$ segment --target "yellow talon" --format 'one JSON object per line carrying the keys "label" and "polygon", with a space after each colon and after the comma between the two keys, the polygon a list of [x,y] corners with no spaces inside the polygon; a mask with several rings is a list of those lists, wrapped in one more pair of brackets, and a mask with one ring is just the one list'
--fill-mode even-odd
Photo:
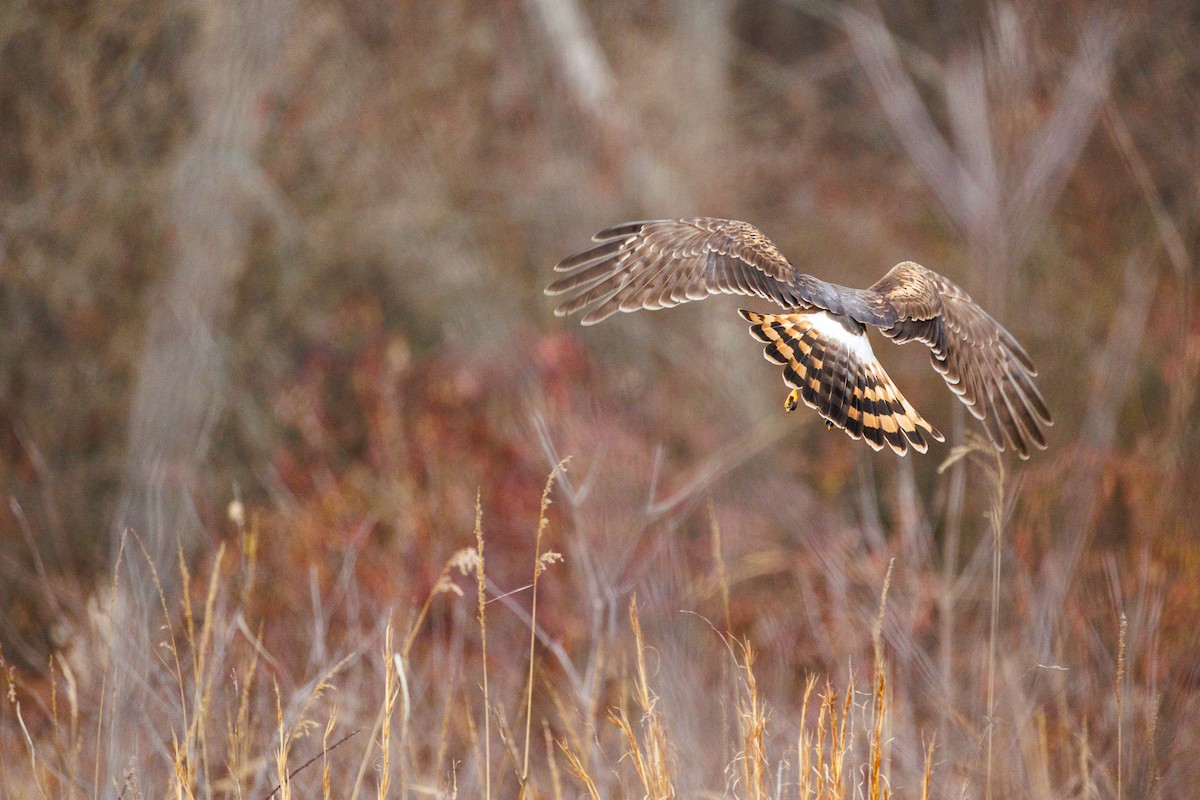
{"label": "yellow talon", "polygon": [[793,389],[785,400],[784,405],[785,411],[789,413],[793,411],[798,407],[799,401],[799,390]]}

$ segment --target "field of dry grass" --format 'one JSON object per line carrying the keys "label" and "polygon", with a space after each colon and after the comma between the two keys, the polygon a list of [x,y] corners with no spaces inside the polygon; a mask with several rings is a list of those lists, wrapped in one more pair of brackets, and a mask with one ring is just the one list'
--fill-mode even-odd
{"label": "field of dry grass", "polygon": [[[0,568],[0,798],[871,798],[1188,798],[1200,778],[1200,492],[1200,327],[1195,255],[1200,239],[1200,24],[1189,2],[932,4],[803,0],[402,2],[294,0],[165,4],[119,2],[25,3],[0,11]],[[755,222],[806,272],[859,287],[908,257],[950,275],[1005,323],[1030,351],[1055,420],[1048,449],[1025,461],[995,454],[915,346],[874,345],[897,385],[949,441],[923,456],[874,453],[805,413],[783,414],[785,388],[725,299],[615,318],[588,330],[554,317],[543,291],[555,262],[619,220],[704,214]]]}
{"label": "field of dry grass", "polygon": [[[397,552],[395,542],[372,542],[354,505],[327,497],[303,517],[232,505],[228,533],[197,574],[179,566],[185,602],[176,607],[162,596],[150,705],[136,719],[149,735],[103,792],[129,797],[792,797],[807,798],[985,796],[1186,796],[1176,781],[1189,774],[1194,693],[1164,684],[1161,663],[1177,650],[1159,637],[1166,600],[1149,564],[1140,566],[1132,596],[1122,597],[1121,567],[1108,557],[1109,598],[1071,596],[1061,613],[1058,639],[1044,655],[1029,630],[1035,578],[1014,551],[1004,496],[997,498],[982,539],[959,573],[950,576],[910,541],[864,542],[843,531],[793,545],[794,553],[728,538],[740,527],[714,505],[702,511],[695,543],[653,533],[642,580],[595,574],[615,563],[600,556],[604,543],[631,552],[636,542],[597,542],[580,533],[589,512],[568,465],[551,477],[523,540],[489,544],[487,515],[477,506],[474,542],[462,535],[441,566]],[[8,797],[92,797],[103,769],[106,705],[123,702],[107,684],[111,590],[90,598],[84,625],[35,682],[7,666],[1,781]],[[288,539],[297,536],[328,554],[289,552]],[[979,472],[995,482],[993,457],[976,451]],[[124,540],[121,558],[146,558],[133,536]],[[513,571],[502,579],[489,574],[492,558]],[[397,601],[399,585],[413,592],[407,605]],[[306,537],[305,524],[325,532],[320,540]]]}

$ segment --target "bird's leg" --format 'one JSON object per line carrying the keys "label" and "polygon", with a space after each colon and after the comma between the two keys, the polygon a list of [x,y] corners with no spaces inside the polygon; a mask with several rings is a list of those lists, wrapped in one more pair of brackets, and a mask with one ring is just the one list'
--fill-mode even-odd
{"label": "bird's leg", "polygon": [[793,389],[784,401],[784,410],[789,413],[795,410],[799,404],[800,393],[798,389]]}

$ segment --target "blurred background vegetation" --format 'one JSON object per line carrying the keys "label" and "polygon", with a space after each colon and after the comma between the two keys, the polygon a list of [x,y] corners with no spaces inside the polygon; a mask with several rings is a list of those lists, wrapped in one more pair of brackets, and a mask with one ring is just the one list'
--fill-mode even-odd
{"label": "blurred background vegetation", "polygon": [[[331,655],[375,646],[386,611],[411,618],[453,552],[472,543],[478,491],[496,592],[526,584],[542,483],[559,458],[572,457],[552,513],[552,544],[567,560],[546,577],[542,626],[569,664],[589,664],[617,638],[629,595],[640,593],[646,630],[661,634],[663,698],[685,743],[682,794],[724,785],[723,760],[703,756],[704,719],[687,710],[689,692],[715,683],[705,628],[677,613],[692,608],[755,644],[765,695],[791,720],[804,672],[843,676],[866,653],[887,561],[897,559],[887,637],[898,676],[896,774],[920,774],[922,731],[941,731],[945,797],[978,791],[983,699],[979,655],[987,624],[993,478],[976,458],[937,468],[974,427],[915,348],[876,347],[898,385],[951,442],[922,458],[876,454],[804,414],[782,417],[784,387],[726,300],[616,318],[589,330],[553,317],[543,290],[553,264],[602,227],[627,219],[711,215],[754,222],[806,273],[860,287],[907,258],[952,276],[1007,325],[1031,352],[1055,420],[1049,451],[1007,464],[1001,621],[1008,781],[1001,796],[1089,797],[1111,793],[1121,709],[1114,704],[1118,619],[1128,616],[1133,748],[1124,778],[1139,796],[1183,797],[1196,784],[1200,656],[1193,637],[1200,582],[1200,435],[1196,421],[1200,347],[1194,258],[1200,239],[1200,12],[1187,0],[1108,3],[536,0],[115,2],[10,2],[0,9],[0,509],[0,648],[34,696],[57,654],[72,654],[78,679],[102,660],[93,630],[122,530],[135,531],[166,584],[179,547],[202,572],[220,543],[243,547],[228,504],[241,500],[263,532],[255,606],[276,682],[298,686]],[[430,636],[445,644],[471,611],[433,604]],[[524,658],[521,620],[491,651]],[[1038,763],[1023,735],[1039,725],[1045,758]],[[726,611],[712,575],[719,562],[729,586]]]}

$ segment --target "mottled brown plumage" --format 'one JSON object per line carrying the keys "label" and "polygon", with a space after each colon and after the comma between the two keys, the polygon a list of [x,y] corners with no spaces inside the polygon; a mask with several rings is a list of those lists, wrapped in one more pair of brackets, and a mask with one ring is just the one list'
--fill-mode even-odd
{"label": "mottled brown plumage", "polygon": [[902,456],[910,447],[924,453],[927,435],[941,442],[942,436],[907,402],[875,358],[864,329],[871,324],[897,343],[919,340],[930,348],[933,367],[984,426],[994,446],[1028,458],[1030,447],[1046,447],[1044,428],[1052,424],[1050,412],[1032,379],[1037,373],[1027,353],[1009,333],[952,281],[911,261],[899,264],[868,289],[854,289],[827,282],[799,272],[757,228],[744,222],[709,218],[624,223],[597,233],[594,246],[554,266],[563,275],[546,288],[546,295],[569,295],[554,313],[560,316],[583,311],[582,324],[591,325],[619,311],[665,308],[716,294],[753,295],[779,304],[788,315],[764,315],[742,310],[742,316],[752,323],[751,333],[764,344],[767,359],[785,367],[784,380],[795,389],[784,404],[791,411],[799,397],[830,424],[880,450],[885,443]]}

